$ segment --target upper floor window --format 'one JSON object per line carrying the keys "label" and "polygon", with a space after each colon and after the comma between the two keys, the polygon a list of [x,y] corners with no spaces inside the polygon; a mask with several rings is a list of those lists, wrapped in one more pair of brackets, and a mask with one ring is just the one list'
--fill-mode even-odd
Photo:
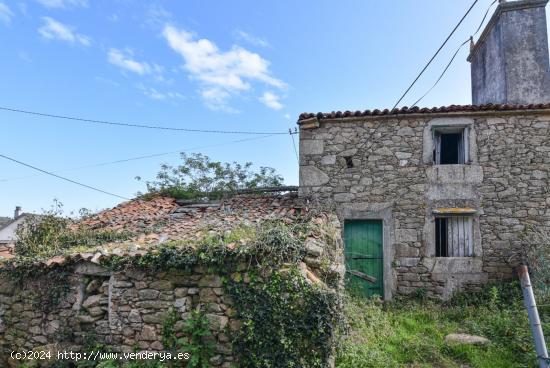
{"label": "upper floor window", "polygon": [[464,164],[469,162],[468,151],[468,127],[438,127],[433,130],[434,147],[433,154],[433,162],[437,165],[460,164]]}

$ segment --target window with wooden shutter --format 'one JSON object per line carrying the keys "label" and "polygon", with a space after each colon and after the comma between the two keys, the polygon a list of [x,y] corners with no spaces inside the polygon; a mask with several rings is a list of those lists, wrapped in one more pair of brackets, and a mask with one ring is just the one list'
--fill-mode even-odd
{"label": "window with wooden shutter", "polygon": [[436,257],[468,257],[473,256],[473,222],[471,216],[445,216],[443,217],[436,217],[435,222],[435,233]]}

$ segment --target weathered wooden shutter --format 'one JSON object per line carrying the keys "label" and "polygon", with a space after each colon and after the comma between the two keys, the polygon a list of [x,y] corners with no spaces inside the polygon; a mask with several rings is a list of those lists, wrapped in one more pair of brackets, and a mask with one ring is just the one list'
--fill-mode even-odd
{"label": "weathered wooden shutter", "polygon": [[453,217],[449,217],[447,223],[447,238],[448,256],[453,257],[465,257],[473,255],[473,233],[472,218],[468,216],[455,216]]}
{"label": "weathered wooden shutter", "polygon": [[441,134],[435,132],[434,135],[435,163],[437,165],[441,164],[440,163],[441,155]]}

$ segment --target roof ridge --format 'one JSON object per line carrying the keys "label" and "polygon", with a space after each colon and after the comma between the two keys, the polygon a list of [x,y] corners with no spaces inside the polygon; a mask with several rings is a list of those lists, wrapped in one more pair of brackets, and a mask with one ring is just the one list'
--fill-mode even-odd
{"label": "roof ridge", "polygon": [[546,109],[550,109],[550,103],[526,104],[493,104],[474,105],[450,105],[430,108],[414,106],[410,107],[406,106],[399,108],[379,110],[381,109],[358,111],[334,111],[326,113],[321,112],[315,113],[302,113],[299,117],[298,122],[313,118],[322,119],[328,119],[354,117],[371,116],[384,116],[412,114],[418,113],[422,114],[439,113],[462,112],[491,111],[533,110]]}

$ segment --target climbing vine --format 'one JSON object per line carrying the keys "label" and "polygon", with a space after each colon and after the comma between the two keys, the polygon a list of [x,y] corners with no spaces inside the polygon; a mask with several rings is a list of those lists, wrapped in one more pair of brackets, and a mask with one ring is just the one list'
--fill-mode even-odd
{"label": "climbing vine", "polygon": [[47,313],[55,308],[63,297],[70,289],[70,285],[68,278],[70,273],[66,267],[48,269],[33,262],[30,260],[26,259],[15,263],[6,262],[0,270],[0,275],[5,275],[8,277],[2,281],[5,283],[9,283],[11,288],[17,288],[20,292],[25,293],[30,296],[30,301],[34,309]]}
{"label": "climbing vine", "polygon": [[[300,266],[307,254],[305,242],[312,233],[319,232],[319,225],[308,221],[290,224],[280,220],[273,220],[254,226],[243,226],[222,234],[208,234],[199,240],[166,242],[150,249],[147,253],[135,257],[111,255],[101,260],[103,266],[116,272],[134,268],[144,270],[153,274],[170,271],[187,272],[191,275],[197,266],[221,276],[226,294],[231,298],[236,320],[241,326],[235,329],[227,327],[227,333],[231,340],[235,357],[241,367],[263,367],[267,368],[286,367],[325,367],[334,349],[334,332],[341,323],[340,298],[338,293],[322,284],[316,284],[306,279]],[[167,350],[190,352],[189,367],[207,367],[213,354],[213,347],[207,343],[210,334],[208,321],[200,308],[189,312],[189,317],[182,321],[177,313],[171,312],[163,324],[161,341]],[[20,257],[8,263],[3,271],[24,279],[42,274],[57,273],[63,277],[63,270],[70,270],[73,264],[69,263],[54,268],[38,267],[31,261],[23,261]],[[51,281],[60,284],[67,284],[67,279]]]}
{"label": "climbing vine", "polygon": [[235,302],[238,317],[242,327],[234,333],[233,340],[234,347],[241,367],[325,367],[332,352],[334,341],[334,331],[340,324],[339,297],[337,293],[308,283],[300,274],[298,268],[294,267],[286,272],[276,271],[266,278],[255,275],[249,283],[232,281],[225,286]]}

